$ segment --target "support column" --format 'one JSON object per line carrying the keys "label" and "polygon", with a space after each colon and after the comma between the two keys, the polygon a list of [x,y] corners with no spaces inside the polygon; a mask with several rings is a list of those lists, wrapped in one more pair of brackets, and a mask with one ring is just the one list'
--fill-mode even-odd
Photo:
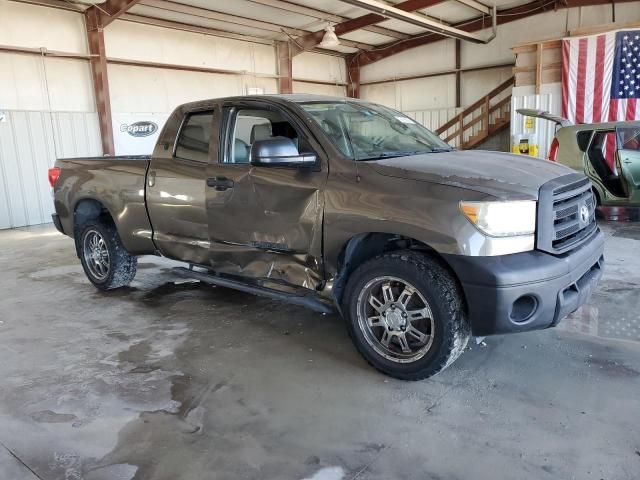
{"label": "support column", "polygon": [[357,56],[347,56],[345,60],[347,67],[347,71],[348,75],[347,82],[347,96],[354,98],[360,98],[360,67]]}
{"label": "support column", "polygon": [[456,71],[455,78],[455,105],[457,108],[461,107],[461,74],[462,76],[461,67],[461,40],[456,38],[455,43],[455,67]]}
{"label": "support column", "polygon": [[115,153],[109,87],[105,46],[104,39],[103,28],[100,21],[100,16],[98,10],[94,9],[90,9],[87,13],[85,20],[89,50],[91,57],[90,62],[100,128],[102,143],[103,154],[108,155],[114,155]]}
{"label": "support column", "polygon": [[276,42],[276,53],[278,61],[278,73],[279,77],[278,82],[278,89],[279,93],[284,94],[293,93],[292,64],[292,58],[291,43],[286,41]]}

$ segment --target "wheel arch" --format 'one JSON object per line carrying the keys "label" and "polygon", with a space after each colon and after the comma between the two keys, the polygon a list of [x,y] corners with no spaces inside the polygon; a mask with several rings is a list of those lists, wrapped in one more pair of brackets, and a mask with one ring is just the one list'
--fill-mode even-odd
{"label": "wheel arch", "polygon": [[78,236],[83,225],[92,220],[101,219],[116,226],[113,216],[107,207],[101,201],[88,197],[80,199],[74,206],[73,213],[73,229],[77,255],[80,256],[80,246]]}
{"label": "wheel arch", "polygon": [[345,288],[349,277],[360,265],[373,258],[384,253],[407,249],[419,252],[434,259],[448,271],[458,286],[466,308],[466,301],[461,283],[457,275],[442,255],[429,245],[419,240],[404,235],[381,232],[369,232],[356,234],[348,240],[342,247],[338,256],[337,271],[332,289],[332,296],[337,307],[342,311],[342,301]]}

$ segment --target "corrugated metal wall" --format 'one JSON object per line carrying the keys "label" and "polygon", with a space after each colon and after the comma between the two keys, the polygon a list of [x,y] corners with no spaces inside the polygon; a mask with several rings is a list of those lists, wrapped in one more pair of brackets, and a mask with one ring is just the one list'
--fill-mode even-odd
{"label": "corrugated metal wall", "polygon": [[412,118],[430,130],[434,131],[457,115],[462,109],[453,107],[451,108],[424,110],[412,110],[402,112]]}
{"label": "corrugated metal wall", "polygon": [[4,121],[0,121],[0,229],[11,228],[50,222],[53,209],[51,190],[47,178],[47,170],[55,161],[56,157],[101,155],[99,126],[96,113],[68,112],[16,111],[3,111]]}

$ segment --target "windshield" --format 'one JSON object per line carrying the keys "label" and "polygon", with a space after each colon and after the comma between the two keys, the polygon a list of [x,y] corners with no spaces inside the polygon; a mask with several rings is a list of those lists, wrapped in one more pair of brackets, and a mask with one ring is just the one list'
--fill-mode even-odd
{"label": "windshield", "polygon": [[327,102],[323,103],[304,103],[300,105],[318,123],[332,143],[347,157],[356,160],[369,160],[435,152],[450,151],[451,147],[443,141],[435,134],[400,112],[379,105],[342,102]]}

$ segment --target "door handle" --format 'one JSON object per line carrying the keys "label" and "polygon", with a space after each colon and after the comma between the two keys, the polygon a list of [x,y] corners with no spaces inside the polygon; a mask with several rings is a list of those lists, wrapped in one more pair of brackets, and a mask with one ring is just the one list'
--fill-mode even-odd
{"label": "door handle", "polygon": [[234,187],[234,181],[226,177],[216,177],[212,178],[207,178],[207,185],[210,187],[214,187],[216,191],[224,191]]}
{"label": "door handle", "polygon": [[156,171],[150,171],[147,176],[147,183],[149,187],[153,187],[155,184]]}

